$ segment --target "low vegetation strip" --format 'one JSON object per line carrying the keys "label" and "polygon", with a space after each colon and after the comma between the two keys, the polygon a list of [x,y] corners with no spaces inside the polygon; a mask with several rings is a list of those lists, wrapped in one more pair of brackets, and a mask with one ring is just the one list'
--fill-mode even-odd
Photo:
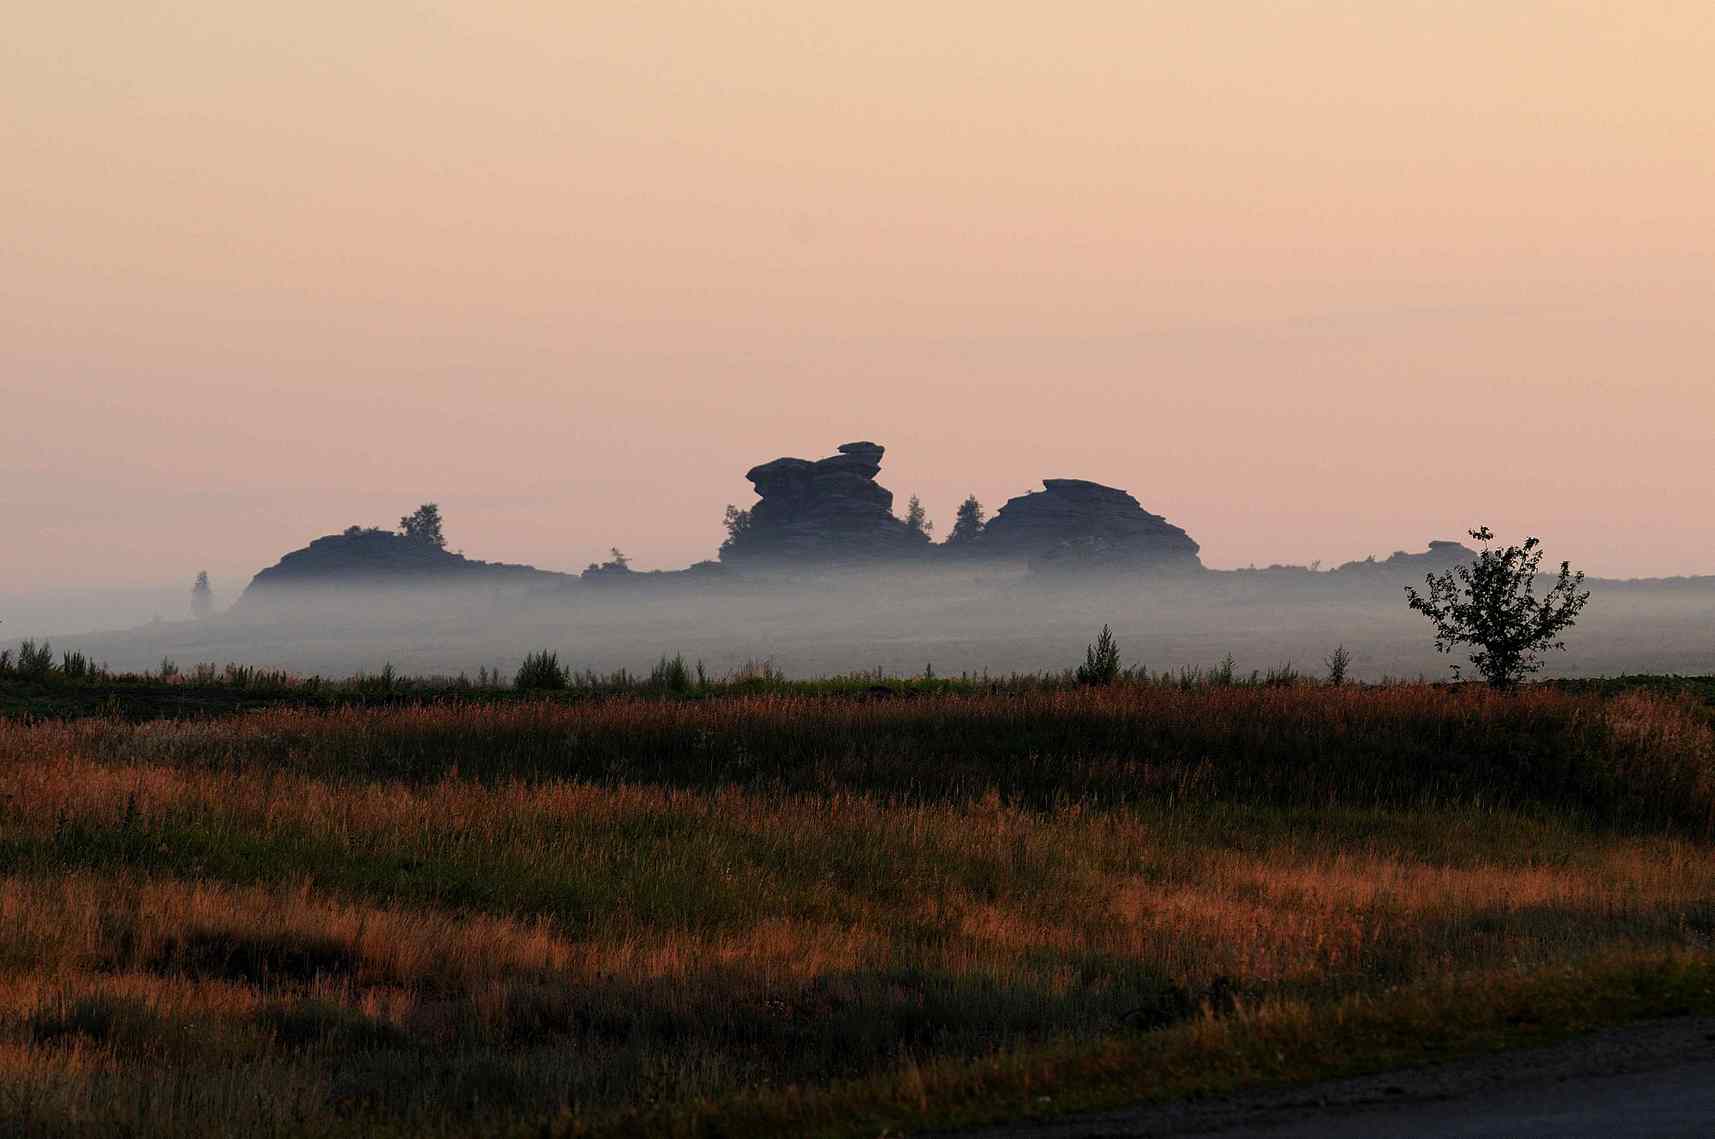
{"label": "low vegetation strip", "polygon": [[107,718],[0,723],[0,1128],[45,1135],[470,1134],[852,1134],[1359,1070],[1363,1065],[1527,1040],[1614,1018],[1706,1004],[1715,926],[1715,860],[1708,835],[1711,742],[1702,709],[1672,698],[1471,691],[1118,685],[1104,688],[879,697],[765,693],[687,702],[634,699],[329,710],[274,708],[218,718],[138,723]]}
{"label": "low vegetation strip", "polygon": [[986,695],[953,694],[888,700],[773,694],[672,702],[625,698],[569,705],[546,701],[319,712],[279,708],[222,719],[131,723],[115,720],[0,722],[0,755],[43,751],[115,761],[297,773],[336,780],[437,781],[453,771],[471,778],[627,782],[698,788],[737,786],[823,793],[844,790],[922,801],[967,801],[994,792],[1017,804],[1225,801],[1275,805],[1415,806],[1485,804],[1575,812],[1606,825],[1665,826],[1706,835],[1715,830],[1715,731],[1704,709],[1685,700],[1633,694],[1610,698],[1537,689],[1518,695],[1420,685],[1377,688],[1208,686],[1185,688],[1142,684]]}

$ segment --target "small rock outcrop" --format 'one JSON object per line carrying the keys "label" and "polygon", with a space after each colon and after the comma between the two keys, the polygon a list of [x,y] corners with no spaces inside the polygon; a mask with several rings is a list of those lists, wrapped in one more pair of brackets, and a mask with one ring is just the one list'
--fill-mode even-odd
{"label": "small rock outcrop", "polygon": [[1398,550],[1385,560],[1373,558],[1345,563],[1331,572],[1358,578],[1415,579],[1431,573],[1440,573],[1460,565],[1470,565],[1478,559],[1478,552],[1457,541],[1447,540],[1429,541],[1427,552],[1414,554]]}
{"label": "small rock outcrop", "polygon": [[1184,530],[1147,511],[1126,491],[1081,479],[1045,478],[1044,490],[1009,499],[983,529],[980,542],[984,556],[1027,559],[1034,568],[1049,571],[1065,570],[1130,571],[1141,569],[1185,571],[1201,570],[1197,545]]}
{"label": "small rock outcrop", "polygon": [[761,499],[750,510],[748,526],[721,549],[721,560],[734,563],[829,562],[909,557],[923,553],[929,546],[928,536],[907,526],[892,513],[893,494],[875,482],[885,448],[872,442],[862,441],[842,444],[836,455],[816,461],[784,457],[752,468],[746,475]]}
{"label": "small rock outcrop", "polygon": [[255,574],[241,601],[252,602],[302,589],[354,586],[445,584],[472,585],[529,585],[552,584],[567,580],[564,575],[538,570],[531,566],[477,561],[446,550],[430,542],[415,540],[384,530],[353,527],[344,532],[315,539],[307,547],[285,554],[278,563]]}

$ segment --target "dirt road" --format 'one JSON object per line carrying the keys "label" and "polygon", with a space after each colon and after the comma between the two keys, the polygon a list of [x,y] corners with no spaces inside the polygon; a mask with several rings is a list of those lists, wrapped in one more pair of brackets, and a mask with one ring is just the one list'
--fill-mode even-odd
{"label": "dirt road", "polygon": [[1638,1025],[1536,1050],[1517,1051],[1434,1067],[1193,1103],[1147,1107],[957,1133],[963,1139],[1135,1139],[1139,1137],[1202,1135],[1234,1139],[1585,1139],[1631,1136],[1715,1138],[1715,1019],[1684,1018]]}

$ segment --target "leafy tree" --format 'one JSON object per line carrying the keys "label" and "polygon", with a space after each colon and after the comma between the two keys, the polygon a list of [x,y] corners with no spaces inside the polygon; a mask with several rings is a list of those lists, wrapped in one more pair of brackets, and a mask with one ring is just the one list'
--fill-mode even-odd
{"label": "leafy tree", "polygon": [[1095,643],[1087,646],[1086,661],[1076,669],[1076,679],[1081,684],[1098,686],[1111,684],[1118,678],[1121,668],[1117,641],[1108,625],[1104,624]]}
{"label": "leafy tree", "polygon": [[199,620],[207,619],[213,613],[213,595],[209,577],[205,569],[196,574],[191,593],[191,605],[193,616]]}
{"label": "leafy tree", "polygon": [[[1510,689],[1543,666],[1541,653],[1566,647],[1560,635],[1572,625],[1589,600],[1590,592],[1580,589],[1585,577],[1562,561],[1557,578],[1541,599],[1535,596],[1542,554],[1540,539],[1528,536],[1523,545],[1492,549],[1493,534],[1486,526],[1469,532],[1484,547],[1473,564],[1426,576],[1427,596],[1406,586],[1409,607],[1424,614],[1434,624],[1436,650],[1449,654],[1462,645],[1473,646],[1469,661],[1493,688]],[[1457,679],[1461,666],[1452,666]]]}
{"label": "leafy tree", "polygon": [[722,522],[727,534],[720,548],[723,553],[741,544],[750,529],[752,521],[751,511],[747,509],[742,510],[731,504],[727,504]]}
{"label": "leafy tree", "polygon": [[400,519],[399,531],[407,539],[428,544],[444,550],[446,543],[442,530],[442,518],[436,503],[424,503],[415,512]]}
{"label": "leafy tree", "polygon": [[933,523],[927,520],[926,512],[918,496],[912,495],[908,502],[905,523],[908,529],[916,533],[927,536],[933,529]]}
{"label": "leafy tree", "polygon": [[985,524],[985,515],[983,507],[974,495],[969,495],[957,509],[954,525],[946,540],[947,544],[959,544],[968,542],[980,536]]}

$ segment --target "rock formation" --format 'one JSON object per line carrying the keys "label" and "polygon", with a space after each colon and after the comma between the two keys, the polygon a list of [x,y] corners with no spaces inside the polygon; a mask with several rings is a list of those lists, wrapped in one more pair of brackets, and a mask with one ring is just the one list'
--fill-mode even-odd
{"label": "rock formation", "polygon": [[1478,552],[1457,541],[1445,540],[1429,541],[1427,552],[1415,554],[1397,551],[1384,561],[1372,557],[1365,560],[1345,563],[1330,572],[1356,577],[1372,577],[1392,579],[1418,579],[1429,573],[1440,573],[1460,565],[1470,565],[1477,560]]}
{"label": "rock formation", "polygon": [[723,561],[739,563],[842,561],[896,558],[921,554],[930,547],[927,536],[908,527],[892,513],[893,494],[875,482],[885,448],[869,441],[840,445],[837,455],[816,461],[785,457],[752,468],[746,476],[762,499],[751,508],[749,525],[720,551]]}
{"label": "rock formation", "polygon": [[432,543],[415,540],[384,530],[352,527],[345,532],[317,538],[306,547],[284,555],[278,563],[255,574],[241,601],[249,602],[302,589],[349,586],[401,585],[552,585],[568,580],[565,575],[542,571],[529,566],[478,561],[447,551]]}
{"label": "rock formation", "polygon": [[1201,569],[1197,544],[1180,528],[1147,511],[1127,492],[1084,479],[1044,479],[1045,490],[1011,498],[985,526],[979,542],[984,556],[1026,559],[1036,568],[1045,570],[1076,569],[1127,571],[1141,569],[1191,571]]}

